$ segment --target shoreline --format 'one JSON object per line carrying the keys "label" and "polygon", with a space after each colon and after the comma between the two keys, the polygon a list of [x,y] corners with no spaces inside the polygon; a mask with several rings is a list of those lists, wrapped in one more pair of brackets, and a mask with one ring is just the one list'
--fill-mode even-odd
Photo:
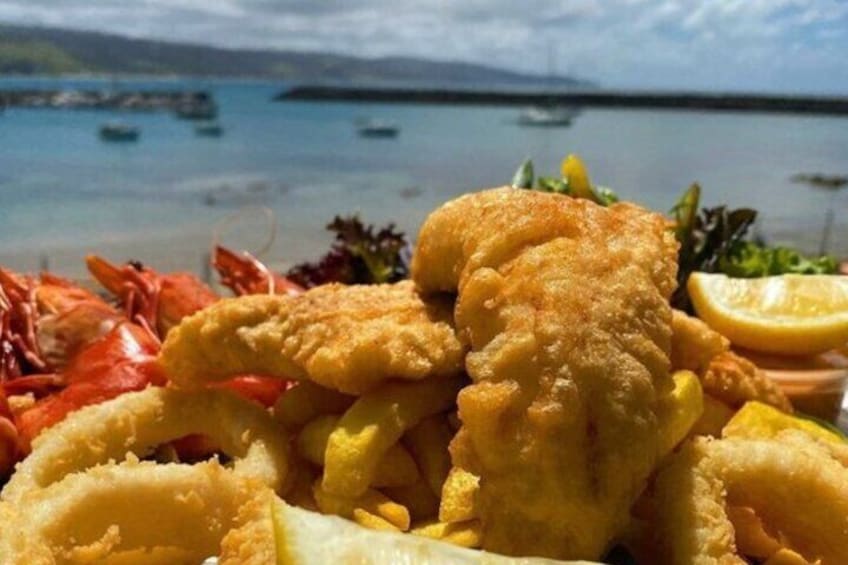
{"label": "shoreline", "polygon": [[[88,278],[84,256],[92,253],[104,256],[109,261],[121,263],[130,259],[140,261],[161,272],[190,271],[208,280],[211,272],[207,264],[213,241],[209,224],[198,224],[156,233],[111,233],[98,240],[89,240],[62,244],[43,241],[17,247],[13,250],[0,249],[0,265],[20,272],[37,272],[46,268],[58,275],[78,279]],[[276,270],[284,270],[293,264],[305,260],[316,260],[328,250],[331,239],[327,231],[317,229],[311,234],[298,229],[298,237],[280,237],[259,258]],[[790,246],[808,254],[814,254],[821,235],[817,228],[774,224],[763,230],[770,245]],[[834,245],[831,254],[840,262],[848,261],[848,248],[838,248]],[[845,226],[837,226],[833,234],[833,242],[848,234]]]}
{"label": "shoreline", "polygon": [[[225,233],[215,234],[215,224],[200,222],[164,230],[108,233],[98,238],[90,237],[75,241],[61,241],[49,239],[25,243],[15,242],[0,249],[0,266],[24,273],[36,273],[47,270],[57,275],[78,280],[90,279],[85,262],[86,255],[93,254],[99,255],[111,262],[120,264],[131,260],[140,262],[160,272],[186,271],[198,275],[208,283],[217,279],[211,271],[210,260],[213,245],[218,242],[236,251],[241,251],[233,241],[250,242],[255,245],[264,238],[246,238],[244,230],[252,231],[252,226],[239,226]],[[328,233],[320,229],[312,233],[300,232],[299,237],[277,237],[273,239],[269,249],[257,256],[274,270],[284,270],[301,261],[318,258],[329,249],[330,239]],[[257,249],[248,249],[252,254],[257,254]],[[222,235],[224,239],[218,240],[216,235]]]}
{"label": "shoreline", "polygon": [[64,89],[4,88],[0,87],[0,112],[6,108],[43,109],[60,110],[113,110],[187,112],[195,108],[214,108],[216,104],[210,92],[202,90],[142,90],[124,89],[112,91],[84,89]]}

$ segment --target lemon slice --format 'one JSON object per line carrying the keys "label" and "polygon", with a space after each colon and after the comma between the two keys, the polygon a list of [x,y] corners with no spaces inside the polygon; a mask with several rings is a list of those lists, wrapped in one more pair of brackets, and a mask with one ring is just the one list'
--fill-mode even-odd
{"label": "lemon slice", "polygon": [[749,279],[730,278],[721,274],[694,273],[689,278],[687,288],[698,316],[714,329],[728,338],[736,345],[762,352],[782,354],[814,354],[844,345],[848,342],[848,277],[836,275],[787,275]]}
{"label": "lemon slice", "polygon": [[418,536],[366,529],[352,522],[333,516],[327,516],[288,505],[283,501],[275,499],[273,515],[277,550],[277,565],[307,565],[333,563],[355,563],[359,565],[406,564],[426,565],[445,564],[461,565],[468,564],[510,565],[577,564],[592,565],[588,562],[567,562],[536,558],[512,558],[460,547]]}

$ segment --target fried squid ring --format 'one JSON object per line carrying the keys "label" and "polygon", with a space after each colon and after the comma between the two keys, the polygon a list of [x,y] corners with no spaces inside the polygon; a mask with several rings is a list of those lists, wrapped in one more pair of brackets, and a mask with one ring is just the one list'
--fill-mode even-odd
{"label": "fried squid ring", "polygon": [[124,463],[99,466],[84,473],[72,474],[42,490],[29,494],[16,513],[6,502],[0,508],[0,517],[14,517],[0,531],[0,552],[4,564],[101,563],[145,562],[152,563],[197,562],[219,553],[222,540],[229,530],[236,527],[240,508],[254,496],[265,491],[257,482],[241,478],[215,461],[189,465],[129,461]]}
{"label": "fried squid ring", "polygon": [[260,407],[227,391],[213,389],[190,392],[164,388],[149,388],[143,391],[125,394],[113,400],[79,410],[35,439],[32,453],[21,463],[2,493],[2,500],[15,502],[28,492],[47,487],[69,475],[112,460],[121,461],[128,452],[144,457],[160,444],[192,434],[202,434],[208,437],[227,455],[234,459],[233,470],[239,476],[257,478],[277,491],[282,489],[288,473],[289,443],[284,431],[267,412]]}
{"label": "fried squid ring", "polygon": [[707,563],[746,563],[737,553],[735,530],[728,514],[730,505],[752,508],[769,531],[778,532],[785,545],[812,561],[820,559],[823,564],[848,563],[848,470],[827,446],[798,430],[787,430],[770,439],[727,438],[713,441],[699,437],[683,448],[657,478],[657,515],[660,543],[665,562],[674,564]]}
{"label": "fried squid ring", "polygon": [[273,517],[273,506],[279,503],[273,492],[269,488],[254,494],[240,509],[236,526],[228,532],[221,542],[221,552],[219,560],[219,565],[265,565],[278,562],[276,533]]}

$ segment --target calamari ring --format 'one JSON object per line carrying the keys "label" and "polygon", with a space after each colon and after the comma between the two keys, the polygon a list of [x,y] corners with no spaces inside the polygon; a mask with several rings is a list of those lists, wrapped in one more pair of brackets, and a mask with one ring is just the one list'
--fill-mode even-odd
{"label": "calamari ring", "polygon": [[0,495],[4,501],[16,501],[28,492],[47,487],[69,475],[112,460],[121,461],[129,451],[142,457],[160,444],[192,434],[203,434],[211,438],[223,452],[234,459],[233,470],[239,476],[256,478],[276,490],[282,490],[289,470],[289,443],[286,433],[264,409],[227,391],[213,389],[189,392],[166,388],[151,387],[142,391],[125,394],[113,400],[81,409],[33,440],[33,452],[18,465],[15,473]]}
{"label": "calamari ring", "polygon": [[751,507],[769,528],[779,532],[789,547],[810,560],[820,559],[823,564],[848,563],[848,471],[831,448],[801,431],[787,430],[770,439],[729,438],[711,441],[705,438],[697,438],[682,449],[659,475],[657,481],[657,516],[663,563],[746,563],[737,554],[734,528],[727,512],[729,505]]}
{"label": "calamari ring", "polygon": [[239,510],[236,526],[225,535],[221,543],[220,565],[264,565],[277,562],[276,535],[273,517],[273,507],[275,503],[276,497],[269,489],[254,494]]}
{"label": "calamari ring", "polygon": [[191,465],[128,461],[96,467],[85,473],[72,474],[44,489],[27,495],[17,510],[8,503],[0,503],[0,518],[10,517],[0,532],[0,554],[7,565],[44,565],[56,563],[120,563],[140,562],[155,563],[198,562],[219,552],[222,540],[229,530],[236,526],[240,508],[258,493],[271,492],[252,481],[241,478],[215,461]]}
{"label": "calamari ring", "polygon": [[49,549],[36,542],[25,528],[18,509],[6,503],[0,503],[0,522],[3,526],[0,530],[0,555],[8,565],[29,564],[38,565],[44,563],[50,563],[52,558]]}

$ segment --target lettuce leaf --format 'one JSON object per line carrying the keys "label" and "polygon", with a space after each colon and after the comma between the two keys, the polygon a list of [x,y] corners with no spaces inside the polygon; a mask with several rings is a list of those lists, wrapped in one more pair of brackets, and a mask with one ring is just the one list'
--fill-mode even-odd
{"label": "lettuce leaf", "polygon": [[328,230],[335,233],[335,239],[328,253],[316,262],[307,262],[296,265],[286,273],[287,277],[302,286],[308,288],[332,282],[348,284],[377,284],[394,282],[407,278],[410,252],[404,233],[395,230],[394,224],[390,224],[378,230],[372,225],[364,225],[357,215],[345,217],[336,216],[332,222],[326,226]]}
{"label": "lettuce leaf", "polygon": [[686,288],[686,283],[691,273],[696,271],[711,272],[718,272],[723,259],[746,234],[757,215],[756,210],[745,208],[730,210],[725,206],[703,209],[697,213],[700,197],[700,187],[694,183],[681,197],[677,204],[672,208],[671,213],[675,220],[674,229],[675,236],[680,244],[678,263],[678,286],[671,299],[671,306],[692,313],[692,307]]}
{"label": "lettuce leaf", "polygon": [[733,277],[745,278],[780,275],[789,273],[800,274],[835,274],[838,269],[838,264],[835,258],[826,255],[818,257],[808,257],[791,248],[783,247],[764,247],[752,242],[737,242],[719,262],[719,271]]}
{"label": "lettuce leaf", "polygon": [[[529,189],[544,192],[567,195],[577,198],[585,198],[602,205],[607,206],[619,201],[618,195],[611,188],[595,185],[589,185],[584,165],[574,156],[570,156],[566,159],[570,164],[569,168],[563,167],[563,177],[543,176],[535,177],[533,163],[531,159],[524,160],[514,174],[511,183],[514,188]],[[581,190],[575,190],[573,178],[566,174],[573,169],[577,169],[584,186]]]}
{"label": "lettuce leaf", "polygon": [[514,188],[531,189],[534,183],[534,169],[532,160],[528,158],[524,160],[514,174],[511,184]]}

